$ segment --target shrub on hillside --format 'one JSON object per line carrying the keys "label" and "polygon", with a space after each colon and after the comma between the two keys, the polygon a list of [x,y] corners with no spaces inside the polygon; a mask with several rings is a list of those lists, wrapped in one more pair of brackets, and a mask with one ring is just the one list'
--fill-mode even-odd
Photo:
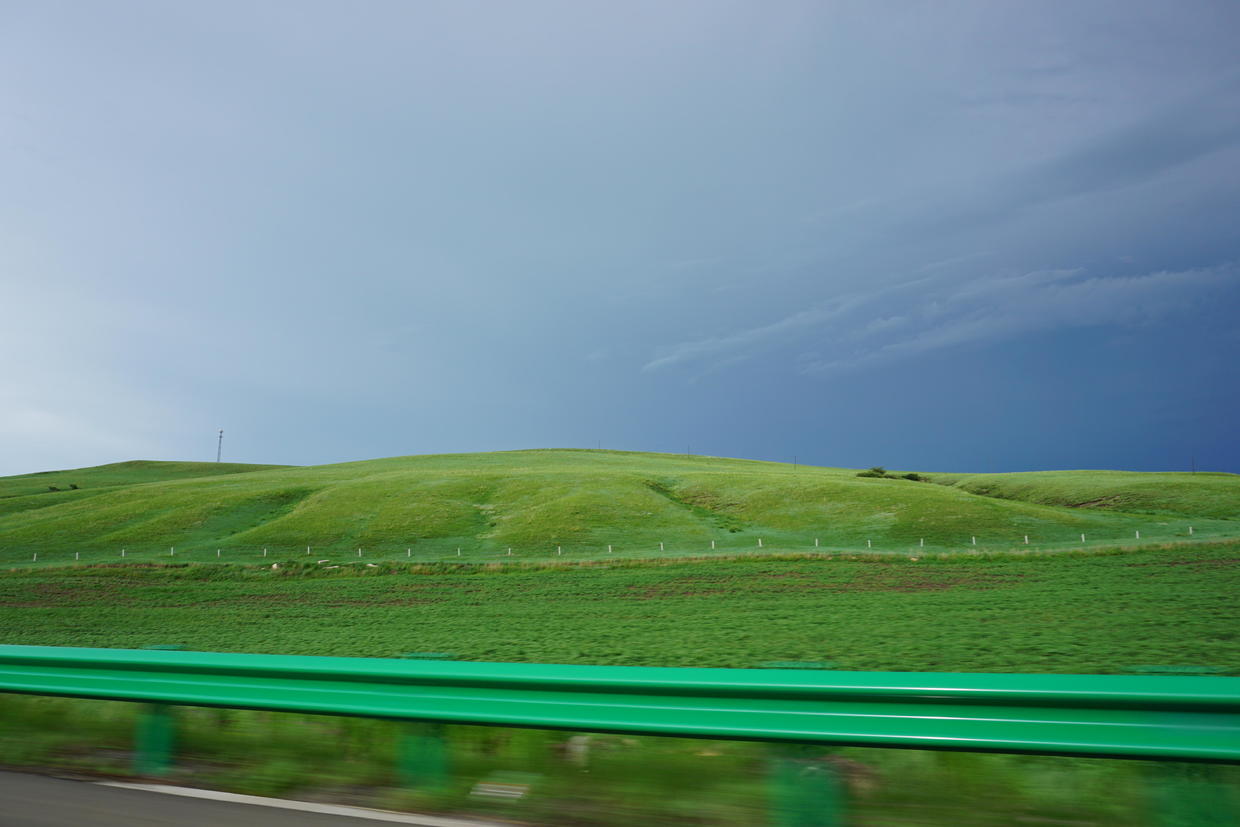
{"label": "shrub on hillside", "polygon": [[914,472],[903,474],[892,473],[880,466],[876,466],[864,471],[858,472],[855,476],[869,478],[877,478],[900,479],[915,481],[929,481],[929,478]]}

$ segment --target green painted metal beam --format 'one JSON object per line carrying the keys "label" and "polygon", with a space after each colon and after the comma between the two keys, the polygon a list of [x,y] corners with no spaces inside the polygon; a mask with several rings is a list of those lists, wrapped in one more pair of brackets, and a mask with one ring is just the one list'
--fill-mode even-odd
{"label": "green painted metal beam", "polygon": [[190,705],[293,711],[422,721],[781,742],[1202,761],[1240,762],[1240,677],[878,673],[770,669],[754,670],[512,664],[48,647],[0,646],[0,691]]}

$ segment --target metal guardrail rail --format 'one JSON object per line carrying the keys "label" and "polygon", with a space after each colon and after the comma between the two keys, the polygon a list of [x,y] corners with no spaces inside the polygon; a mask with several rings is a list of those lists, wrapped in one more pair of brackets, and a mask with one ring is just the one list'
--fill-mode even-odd
{"label": "metal guardrail rail", "polygon": [[1240,678],[1226,677],[844,672],[810,670],[623,667],[464,662],[23,646],[0,646],[0,691],[182,705],[289,711],[417,721],[776,742],[1240,763]]}

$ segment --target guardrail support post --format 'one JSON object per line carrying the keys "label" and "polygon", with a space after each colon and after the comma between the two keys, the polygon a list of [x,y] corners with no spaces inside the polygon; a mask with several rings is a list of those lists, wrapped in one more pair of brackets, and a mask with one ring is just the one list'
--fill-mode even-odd
{"label": "guardrail support post", "polygon": [[137,720],[135,736],[136,746],[133,766],[136,773],[140,775],[151,776],[165,775],[171,768],[174,737],[174,723],[171,705],[159,703],[143,704]]}
{"label": "guardrail support post", "polygon": [[822,755],[822,747],[790,744],[770,744],[769,749],[768,770],[771,823],[774,827],[842,827],[845,823],[845,789],[833,767],[822,761],[813,759]]}
{"label": "guardrail support post", "polygon": [[447,785],[449,778],[449,763],[444,724],[434,723],[413,723],[405,725],[398,748],[398,773],[402,784],[413,788],[436,789]]}

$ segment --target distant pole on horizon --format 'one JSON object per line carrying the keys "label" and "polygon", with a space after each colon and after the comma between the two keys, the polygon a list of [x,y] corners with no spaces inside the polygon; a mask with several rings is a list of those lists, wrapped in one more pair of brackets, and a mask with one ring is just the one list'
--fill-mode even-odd
{"label": "distant pole on horizon", "polygon": [[217,457],[216,461],[217,463],[221,461],[222,451],[222,440],[224,431],[221,428],[218,433],[217,448]]}

